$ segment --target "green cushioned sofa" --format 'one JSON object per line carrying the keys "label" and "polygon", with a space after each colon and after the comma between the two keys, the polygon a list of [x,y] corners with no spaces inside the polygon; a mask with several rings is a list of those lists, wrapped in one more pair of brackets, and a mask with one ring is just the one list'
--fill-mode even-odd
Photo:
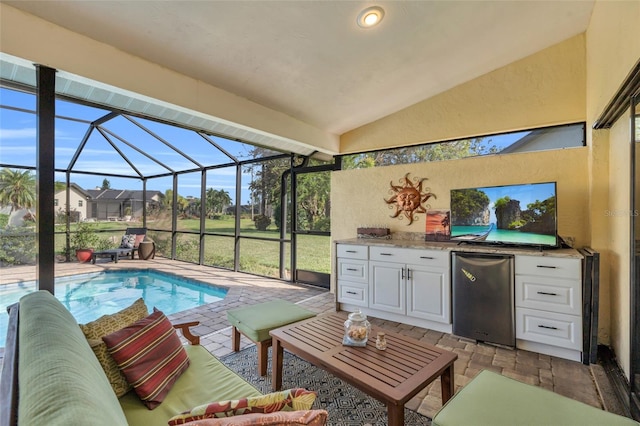
{"label": "green cushioned sofa", "polygon": [[166,425],[169,418],[181,412],[209,402],[261,395],[259,391],[225,366],[200,345],[187,345],[186,349],[190,359],[190,366],[174,385],[163,403],[153,410],[148,410],[132,390],[118,400],[85,337],[74,318],[58,300],[46,291],[38,291],[27,295],[10,308],[10,316],[0,392],[0,425],[38,426],[43,425],[88,425],[97,426],[138,425],[142,426]]}

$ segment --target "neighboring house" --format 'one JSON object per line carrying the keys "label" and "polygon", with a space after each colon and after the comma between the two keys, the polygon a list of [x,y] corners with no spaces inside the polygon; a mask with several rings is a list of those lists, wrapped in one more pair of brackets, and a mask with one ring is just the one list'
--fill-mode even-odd
{"label": "neighboring house", "polygon": [[538,129],[530,132],[526,135],[500,151],[503,154],[508,153],[537,151],[542,150],[564,148],[572,145],[567,145],[567,141],[570,143],[581,138],[584,139],[584,133],[580,126],[568,126],[564,128]]}
{"label": "neighboring house", "polygon": [[[89,218],[93,218],[99,220],[118,220],[123,218],[127,215],[134,217],[142,217],[143,211],[143,190],[98,189],[86,190],[90,197],[89,204]],[[153,191],[147,190],[147,212],[159,207],[164,197],[161,191]]]}
{"label": "neighboring house", "polygon": [[[88,206],[90,197],[89,193],[75,183],[70,183],[69,210],[71,217],[71,221],[75,222],[82,221],[89,217],[88,212]],[[57,215],[64,212],[66,203],[66,189],[56,192],[54,196],[54,209]]]}
{"label": "neighboring house", "polygon": [[[70,190],[69,209],[71,216],[73,222],[81,221],[87,218],[88,200],[90,197],[89,193],[75,183],[70,183]],[[32,209],[22,209],[11,211],[11,206],[4,206],[0,209],[0,213],[11,215],[8,222],[9,226],[22,226],[25,216],[35,215],[36,210],[34,206]],[[54,209],[57,216],[64,212],[66,204],[66,189],[62,189],[54,194]]]}

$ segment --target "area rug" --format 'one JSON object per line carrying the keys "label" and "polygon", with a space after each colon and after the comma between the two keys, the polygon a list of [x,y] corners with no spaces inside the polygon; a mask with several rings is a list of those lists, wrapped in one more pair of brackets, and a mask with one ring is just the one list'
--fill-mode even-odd
{"label": "area rug", "polygon": [[[386,406],[382,403],[327,372],[290,353],[285,350],[283,361],[283,389],[299,387],[318,392],[313,408],[328,410],[329,416],[328,425],[337,426],[361,426],[365,425],[380,426],[387,426]],[[231,369],[237,373],[263,393],[271,393],[271,356],[269,356],[268,374],[264,377],[259,376],[257,370],[257,355],[255,346],[251,346],[241,351],[222,357],[221,361]],[[431,425],[431,419],[411,410],[405,408],[405,425],[414,426]]]}

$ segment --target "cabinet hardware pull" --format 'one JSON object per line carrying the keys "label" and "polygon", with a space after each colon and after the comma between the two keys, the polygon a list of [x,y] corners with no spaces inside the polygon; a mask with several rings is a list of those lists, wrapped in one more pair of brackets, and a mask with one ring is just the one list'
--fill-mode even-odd
{"label": "cabinet hardware pull", "polygon": [[556,266],[542,265],[537,265],[538,268],[544,268],[553,269],[557,269],[557,267]]}
{"label": "cabinet hardware pull", "polygon": [[355,250],[346,250],[347,253],[357,253],[357,251]]}
{"label": "cabinet hardware pull", "polygon": [[391,256],[394,254],[390,253],[380,253],[380,255],[385,256]]}
{"label": "cabinet hardware pull", "polygon": [[411,274],[411,269],[407,268],[407,279],[410,280],[412,279]]}
{"label": "cabinet hardware pull", "polygon": [[537,294],[546,295],[555,296],[559,295],[556,293],[546,292],[542,291],[538,291]]}
{"label": "cabinet hardware pull", "polygon": [[401,278],[404,279],[405,279],[405,272],[404,268],[402,268],[401,273]]}
{"label": "cabinet hardware pull", "polygon": [[435,259],[434,257],[426,256],[420,256],[421,259],[426,259],[431,260]]}
{"label": "cabinet hardware pull", "polygon": [[354,268],[346,268],[347,271],[358,271],[358,269]]}
{"label": "cabinet hardware pull", "polygon": [[538,325],[539,328],[549,329],[554,330],[558,330],[558,328],[557,327],[541,325]]}
{"label": "cabinet hardware pull", "polygon": [[353,291],[346,291],[347,294],[353,295],[357,295],[357,293]]}

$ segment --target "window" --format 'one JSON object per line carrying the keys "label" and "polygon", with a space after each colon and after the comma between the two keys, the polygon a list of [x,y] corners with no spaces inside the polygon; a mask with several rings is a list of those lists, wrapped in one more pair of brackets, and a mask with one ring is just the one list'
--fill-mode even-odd
{"label": "window", "polygon": [[58,204],[58,199],[56,199],[58,198],[54,199],[54,206],[56,206],[57,208]]}
{"label": "window", "polygon": [[476,156],[495,155],[567,148],[585,146],[585,123],[579,123],[534,129],[524,131],[482,136],[467,139],[439,142],[406,147],[347,155],[342,157],[342,169],[350,169],[365,168],[399,164],[405,164],[458,159]]}
{"label": "window", "polygon": [[79,200],[78,203],[78,207],[83,207],[83,200]]}

